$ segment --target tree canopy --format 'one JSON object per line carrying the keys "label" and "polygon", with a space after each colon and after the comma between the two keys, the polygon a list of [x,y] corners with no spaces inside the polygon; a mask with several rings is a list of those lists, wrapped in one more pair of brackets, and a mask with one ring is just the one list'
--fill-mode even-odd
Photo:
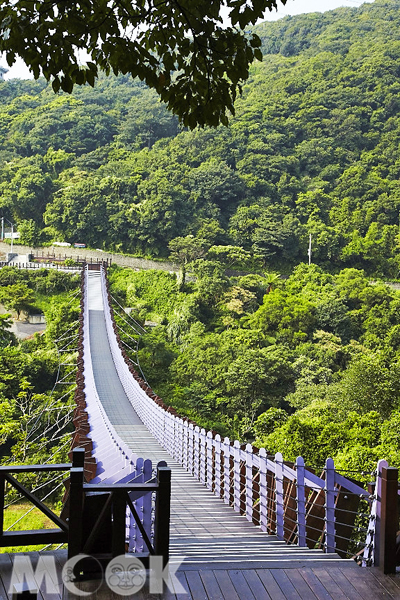
{"label": "tree canopy", "polygon": [[[249,3],[245,0],[196,0],[186,0],[162,2],[135,0],[69,2],[48,0],[39,3],[17,0],[13,2],[0,2],[0,50],[6,53],[8,65],[12,65],[19,55],[38,78],[42,73],[47,80],[52,80],[53,89],[71,92],[75,84],[93,83],[100,69],[106,72],[127,73],[139,78],[156,91],[171,111],[178,115],[185,125],[193,128],[198,124],[216,125],[227,122],[226,109],[234,113],[233,103],[243,81],[247,79],[250,65],[254,58],[261,59],[260,40],[256,34],[244,32],[245,28],[259,20],[265,11],[277,7],[277,0],[259,0]],[[78,53],[83,50],[89,54],[90,59],[84,67],[80,67]],[[224,5],[229,26],[225,26],[221,12]]]}

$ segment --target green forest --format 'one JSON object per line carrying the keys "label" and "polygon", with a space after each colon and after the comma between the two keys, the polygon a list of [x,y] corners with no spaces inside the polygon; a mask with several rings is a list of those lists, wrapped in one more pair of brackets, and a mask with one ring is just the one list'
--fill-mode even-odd
{"label": "green forest", "polygon": [[247,252],[250,264],[287,272],[307,257],[309,233],[313,235],[313,258],[318,265],[335,271],[351,266],[386,278],[399,275],[398,233],[400,193],[397,151],[399,143],[400,3],[396,0],[379,0],[356,9],[344,8],[321,14],[304,15],[258,26],[256,30],[263,42],[264,61],[255,63],[229,126],[185,131],[148,88],[126,76],[102,78],[93,90],[86,86],[70,94],[55,94],[44,80],[0,82],[0,204],[5,217],[17,224],[27,245],[34,245],[53,240],[85,243],[90,246],[142,255],[168,257],[170,243],[182,243],[181,237],[194,236],[201,251],[215,245],[240,246]]}
{"label": "green forest", "polygon": [[[259,25],[254,29],[262,40],[264,59],[255,63],[228,126],[187,130],[158,101],[155,93],[127,76],[101,77],[94,89],[84,86],[70,94],[53,92],[44,80],[0,82],[0,212],[19,229],[22,243],[35,247],[57,241],[85,243],[90,247],[179,262],[180,277],[161,271],[137,272],[112,268],[110,272],[113,294],[143,324],[147,319],[158,324],[139,340],[139,358],[145,377],[165,402],[204,426],[283,454],[289,461],[302,454],[310,465],[320,466],[331,455],[340,469],[372,470],[377,458],[387,458],[392,465],[400,467],[400,292],[383,282],[400,278],[399,214],[400,210],[400,0],[378,0],[358,7],[298,16]],[[19,346],[10,345],[5,325],[1,353],[50,353],[51,320],[45,337]],[[23,392],[15,386],[4,394],[4,411]],[[307,265],[310,234],[312,242],[312,265]],[[33,290],[37,284],[30,279],[24,283]],[[48,389],[34,389],[34,394],[46,394]],[[28,369],[24,377],[33,385]]]}
{"label": "green forest", "polygon": [[[0,432],[1,455],[3,463],[17,464],[27,462],[40,463],[53,454],[51,462],[63,462],[69,451],[70,425],[72,418],[71,412],[76,370],[78,318],[80,313],[80,276],[54,270],[40,269],[31,271],[5,266],[0,269],[0,301],[11,312],[0,315]],[[47,325],[45,331],[23,339],[18,339],[10,331],[12,313],[15,319],[21,311],[32,313],[44,313]],[[56,382],[65,376],[65,381],[72,385],[55,386]],[[60,363],[67,365],[59,373]]]}
{"label": "green forest", "polygon": [[[67,462],[71,443],[77,352],[78,319],[80,312],[80,276],[54,270],[38,269],[30,272],[6,266],[0,269],[0,301],[10,313],[0,314],[0,461],[2,465],[57,463]],[[31,513],[30,506],[20,502],[18,494],[12,488],[7,491],[6,501],[5,528],[15,523],[15,529],[40,528],[45,526],[44,517],[38,510]],[[22,482],[37,492],[37,496],[46,500],[54,509],[64,494],[64,486],[60,475],[40,473],[24,475]],[[17,339],[10,330],[12,314],[15,319],[21,312],[44,313],[47,324],[45,331],[24,339]],[[56,385],[61,379],[62,385]]]}

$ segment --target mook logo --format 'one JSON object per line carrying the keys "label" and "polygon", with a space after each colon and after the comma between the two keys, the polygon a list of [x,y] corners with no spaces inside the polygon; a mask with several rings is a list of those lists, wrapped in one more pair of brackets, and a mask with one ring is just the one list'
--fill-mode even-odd
{"label": "mook logo", "polygon": [[[18,590],[34,593],[44,584],[48,595],[55,594],[59,596],[59,587],[62,583],[67,591],[76,596],[89,597],[97,592],[104,582],[113,593],[122,596],[134,595],[140,592],[147,582],[149,594],[163,594],[165,584],[171,592],[177,594],[188,594],[176,576],[176,572],[185,558],[181,557],[174,558],[163,568],[163,558],[159,556],[150,556],[147,570],[139,558],[128,554],[115,557],[108,563],[105,572],[97,558],[84,554],[80,554],[66,561],[62,570],[60,582],[54,555],[40,555],[35,570],[29,556],[15,556],[9,590],[10,597]],[[80,588],[77,584],[82,579],[80,575],[90,561],[90,571],[96,574],[96,588],[89,591]]]}

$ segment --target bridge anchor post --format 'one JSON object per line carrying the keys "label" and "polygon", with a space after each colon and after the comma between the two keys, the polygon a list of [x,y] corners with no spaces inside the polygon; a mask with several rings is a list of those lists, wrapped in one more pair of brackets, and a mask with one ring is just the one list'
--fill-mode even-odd
{"label": "bridge anchor post", "polygon": [[163,568],[167,565],[169,558],[170,524],[171,485],[171,470],[167,467],[159,466],[157,469],[157,479],[159,487],[156,498],[155,511],[154,549],[156,555],[163,557]]}
{"label": "bridge anchor post", "polygon": [[391,467],[382,467],[381,494],[381,513],[379,555],[379,566],[384,574],[396,573],[396,536],[398,529],[398,469]]}
{"label": "bridge anchor post", "polygon": [[83,493],[84,473],[84,466],[85,450],[82,448],[75,448],[73,452],[72,467],[70,473],[69,508],[69,528],[68,551],[68,558],[78,555],[82,549],[82,527],[83,507],[84,497]]}

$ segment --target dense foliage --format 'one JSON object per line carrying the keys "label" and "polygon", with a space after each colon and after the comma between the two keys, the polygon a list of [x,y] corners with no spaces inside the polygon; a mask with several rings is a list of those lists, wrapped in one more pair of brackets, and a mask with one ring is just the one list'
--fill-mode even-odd
{"label": "dense foliage", "polygon": [[176,118],[157,102],[155,93],[126,76],[100,78],[94,90],[86,87],[55,96],[43,80],[0,83],[2,103],[0,114],[0,204],[6,217],[18,224],[26,242],[33,245],[47,239],[84,242],[95,247],[166,257],[171,243],[173,247],[191,244],[193,237],[200,255],[212,245],[240,246],[249,253],[253,265],[289,272],[293,266],[307,259],[308,238],[312,233],[313,261],[336,272],[345,267],[363,268],[367,273],[396,277],[399,271],[398,227],[400,206],[398,160],[400,122],[398,108],[400,61],[400,4],[398,0],[378,0],[372,4],[325,13],[294,17],[256,27],[266,53],[263,62],[254,63],[242,97],[235,102],[236,114],[228,128],[181,131]]}
{"label": "dense foliage", "polygon": [[[129,73],[147,83],[185,124],[193,128],[197,125],[216,125],[227,122],[226,111],[234,112],[233,103],[243,81],[248,77],[249,66],[255,57],[261,58],[259,37],[245,29],[262,17],[267,9],[271,10],[279,5],[278,0],[259,0],[249,3],[245,0],[185,0],[178,2],[145,2],[141,0],[120,0],[115,3],[88,0],[82,3],[66,3],[61,0],[46,0],[45,5],[16,0],[0,2],[0,50],[5,52],[8,64],[12,65],[18,55],[29,65],[36,79],[42,73],[47,80],[51,80],[53,89],[71,92],[74,86],[88,83],[93,85],[99,70],[117,73]],[[85,65],[81,67],[82,51],[89,57]]]}
{"label": "dense foliage", "polygon": [[[166,402],[201,425],[243,440],[252,440],[272,452],[281,451],[289,461],[302,454],[310,465],[321,466],[330,455],[342,469],[371,471],[378,458],[387,458],[391,464],[400,466],[400,292],[381,282],[371,283],[363,271],[350,268],[333,275],[314,265],[299,264],[288,279],[270,276],[250,275],[224,278],[222,263],[202,260],[196,270],[196,281],[181,285],[174,275],[160,271],[137,272],[112,267],[111,278],[113,293],[121,304],[131,307],[133,316],[141,323],[147,318],[158,324],[140,338],[138,354],[141,366],[149,382]],[[123,340],[135,350],[132,337]]]}
{"label": "dense foliage", "polygon": [[[11,324],[10,315],[1,315],[0,324],[0,458],[3,463],[23,463],[64,462],[69,451],[71,426],[71,403],[73,398],[76,355],[76,341],[77,319],[79,315],[79,276],[42,269],[30,272],[4,266],[0,271],[0,302],[6,304],[15,315],[21,311],[44,312],[47,324],[45,332],[23,340],[17,340],[9,330]],[[72,376],[64,378],[66,383],[71,381],[72,385],[55,386],[59,373],[60,358],[57,349],[63,349],[61,362],[72,365],[61,369],[72,371]],[[19,297],[24,297],[23,305],[14,305],[13,300]]]}

